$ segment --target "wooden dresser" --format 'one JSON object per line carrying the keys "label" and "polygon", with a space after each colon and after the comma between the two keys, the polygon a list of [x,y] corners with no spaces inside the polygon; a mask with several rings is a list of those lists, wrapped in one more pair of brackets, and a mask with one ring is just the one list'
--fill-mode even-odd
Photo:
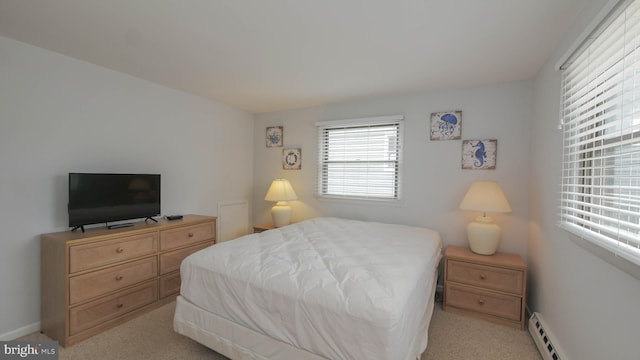
{"label": "wooden dresser", "polygon": [[137,222],[133,227],[114,229],[99,228],[89,229],[84,233],[68,231],[41,235],[41,326],[44,333],[64,346],[71,345],[173,300],[180,290],[180,265],[185,256],[215,243],[216,217],[193,215],[185,215],[183,219],[170,221],[163,219],[153,222]]}
{"label": "wooden dresser", "polygon": [[524,329],[525,324],[526,278],[527,266],[518,254],[499,253],[489,256],[475,254],[467,248],[462,247],[448,246],[445,252],[444,267],[444,295],[443,310],[478,318],[501,324]]}

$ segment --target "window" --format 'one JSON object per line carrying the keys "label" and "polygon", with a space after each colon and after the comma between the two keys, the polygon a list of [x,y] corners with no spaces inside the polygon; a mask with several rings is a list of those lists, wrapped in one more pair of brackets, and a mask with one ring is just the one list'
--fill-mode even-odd
{"label": "window", "polygon": [[400,178],[402,131],[402,125],[403,115],[337,121],[331,121],[317,123],[319,139],[318,184],[317,192],[320,197],[351,199],[384,200],[398,200],[400,196]]}
{"label": "window", "polygon": [[640,266],[640,0],[622,2],[582,47],[563,67],[562,93],[563,155],[560,226],[582,238],[603,248],[615,255]]}

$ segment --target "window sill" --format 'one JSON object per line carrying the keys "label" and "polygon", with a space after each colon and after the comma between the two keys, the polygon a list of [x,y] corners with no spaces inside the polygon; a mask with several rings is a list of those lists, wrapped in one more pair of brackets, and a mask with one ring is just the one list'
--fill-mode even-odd
{"label": "window sill", "polygon": [[399,199],[386,199],[364,198],[347,197],[333,196],[320,195],[316,194],[315,197],[318,201],[360,205],[367,205],[369,206],[374,205],[387,206],[400,207],[404,205],[403,201]]}

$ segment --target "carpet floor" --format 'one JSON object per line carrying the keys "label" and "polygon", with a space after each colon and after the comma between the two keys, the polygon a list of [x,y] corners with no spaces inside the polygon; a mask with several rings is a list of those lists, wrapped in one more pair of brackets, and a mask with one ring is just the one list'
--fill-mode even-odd
{"label": "carpet floor", "polygon": [[[227,358],[173,331],[172,325],[175,301],[164,306],[70,347],[59,349],[59,360],[70,360],[104,359],[113,360],[161,360],[178,359],[201,360],[223,360]],[[502,326],[445,312],[441,309],[441,304],[436,304],[430,327],[428,347],[420,360],[459,360],[463,359],[484,360],[540,360],[541,358],[528,332]],[[28,341],[45,341],[51,340],[41,333],[34,333],[15,340]]]}

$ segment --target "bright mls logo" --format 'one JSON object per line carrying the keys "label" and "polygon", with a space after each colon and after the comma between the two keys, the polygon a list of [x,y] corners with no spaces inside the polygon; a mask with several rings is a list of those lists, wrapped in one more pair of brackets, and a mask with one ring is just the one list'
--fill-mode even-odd
{"label": "bright mls logo", "polygon": [[11,359],[37,359],[58,360],[58,349],[59,347],[58,342],[52,341],[33,342],[19,341],[10,341],[8,342],[0,342],[1,349],[0,350],[0,360]]}

